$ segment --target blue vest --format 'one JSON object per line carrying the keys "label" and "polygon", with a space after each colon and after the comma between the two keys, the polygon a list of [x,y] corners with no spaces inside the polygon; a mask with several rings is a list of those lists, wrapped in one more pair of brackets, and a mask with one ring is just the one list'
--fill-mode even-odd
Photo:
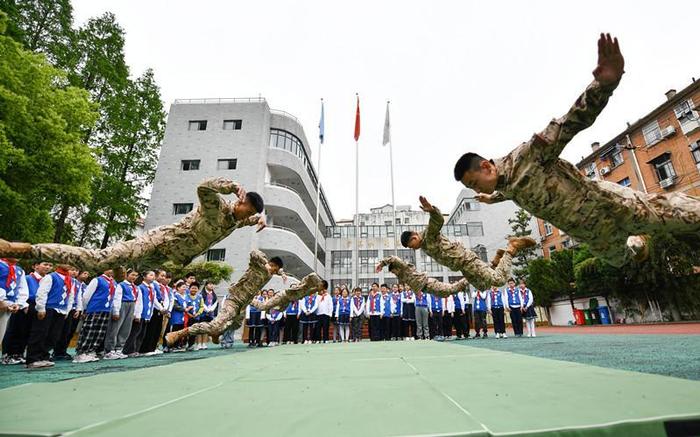
{"label": "blue vest", "polygon": [[149,288],[146,283],[139,284],[139,289],[141,290],[141,294],[143,306],[141,317],[143,320],[147,321],[151,319],[153,313],[155,297],[155,290],[153,290],[153,283],[151,283],[151,291],[149,291]]}
{"label": "blue vest", "polygon": [[401,311],[401,293],[392,293],[391,297],[392,301],[393,307],[392,315],[400,315]]}
{"label": "blue vest", "polygon": [[[120,283],[119,284],[122,290],[122,302],[135,302],[138,295],[138,287],[131,283],[125,280]],[[136,296],[134,295],[136,292]]]}
{"label": "blue vest", "polygon": [[[304,298],[304,309],[309,310],[315,306],[315,301],[316,303],[317,296],[309,296]],[[315,315],[315,310],[314,313]]]}
{"label": "blue vest", "polygon": [[15,279],[8,284],[7,282],[9,274],[9,265],[4,261],[0,261],[0,286],[6,290],[6,300],[13,302],[16,302],[19,296],[19,293],[17,289],[20,282],[21,277],[25,274],[24,270],[17,264],[15,264]]}
{"label": "blue vest", "polygon": [[415,298],[416,300],[416,307],[426,307],[428,306],[427,299],[427,294],[425,293],[424,292],[420,298],[417,293]]}
{"label": "blue vest", "polygon": [[50,274],[52,281],[52,285],[48,292],[46,304],[46,308],[49,309],[59,310],[63,312],[68,312],[68,305],[70,290],[67,291],[64,280],[59,274],[54,272]]}
{"label": "blue vest", "polygon": [[[113,292],[110,292],[110,283],[104,276],[100,276],[96,279],[98,284],[85,309],[85,314],[110,312],[112,308]],[[116,290],[116,284],[112,279],[112,281]]]}
{"label": "blue vest", "polygon": [[[524,290],[519,289],[518,291],[521,292],[521,296],[523,303],[524,306],[527,306],[530,302],[531,292],[532,291],[527,288]],[[524,291],[524,295],[522,294]]]}
{"label": "blue vest", "polygon": [[487,311],[486,294],[479,291],[479,292],[475,293],[474,302],[474,307],[475,311],[478,311],[483,312]]}
{"label": "blue vest", "polygon": [[458,293],[453,295],[453,299],[455,310],[462,310],[463,303],[462,302],[460,298],[460,294]]}
{"label": "blue vest", "polygon": [[[184,311],[176,310],[174,307],[171,313],[170,323],[174,325],[175,324],[179,325],[184,324]],[[183,307],[183,308],[187,306],[185,297],[179,294],[180,293],[175,293],[173,298],[179,305]]]}
{"label": "blue vest", "polygon": [[340,299],[340,296],[334,296],[333,299],[333,313],[334,315],[338,306],[338,303]]}
{"label": "blue vest", "polygon": [[519,290],[516,288],[512,290],[508,289],[507,288],[506,292],[508,296],[508,302],[509,306],[520,306],[521,304],[520,294]]}
{"label": "blue vest", "polygon": [[382,312],[381,311],[381,296],[378,292],[373,298],[371,294],[368,296],[366,304],[366,309],[367,313],[370,313],[372,306],[372,302],[374,302],[374,311],[372,312],[378,313]]}
{"label": "blue vest", "polygon": [[[202,294],[198,293],[193,297],[189,294],[186,295],[186,302],[187,306],[193,306],[192,314],[197,314],[203,306],[203,300],[201,295]],[[251,306],[251,312],[255,308]],[[257,298],[262,301],[262,297]]]}
{"label": "blue vest", "polygon": [[489,292],[491,296],[491,307],[494,308],[502,308],[503,306],[502,295],[499,289],[495,291],[491,290]]}
{"label": "blue vest", "polygon": [[[249,313],[251,314],[260,313],[260,310],[254,306],[252,305],[250,305]],[[265,299],[261,296],[257,296],[253,299],[254,301],[263,302],[264,300]]]}
{"label": "blue vest", "polygon": [[339,315],[349,315],[351,311],[351,300],[349,297],[345,298],[339,298],[338,300],[338,304],[339,308],[338,309]]}
{"label": "blue vest", "polygon": [[442,298],[432,295],[431,296],[431,310],[435,312],[435,311],[440,312],[438,311],[442,311],[443,307],[442,302]]}
{"label": "blue vest", "polygon": [[271,323],[275,323],[280,320],[280,311],[274,308],[272,309],[271,309],[269,314],[270,314],[271,319],[270,321]]}
{"label": "blue vest", "polygon": [[286,309],[287,316],[288,315],[298,315],[299,313],[299,308],[298,301],[291,301]]}
{"label": "blue vest", "polygon": [[39,280],[36,279],[33,274],[30,274],[26,276],[26,280],[28,288],[29,295],[28,296],[28,300],[34,301],[36,297],[37,292],[39,285]]}
{"label": "blue vest", "polygon": [[78,298],[82,299],[86,286],[84,283],[74,279],[76,288],[75,293],[76,291],[76,294],[74,298],[73,303],[72,309],[76,310],[78,306]]}
{"label": "blue vest", "polygon": [[390,317],[391,315],[391,295],[387,293],[386,295],[382,296],[382,300],[384,305],[383,314],[384,317]]}

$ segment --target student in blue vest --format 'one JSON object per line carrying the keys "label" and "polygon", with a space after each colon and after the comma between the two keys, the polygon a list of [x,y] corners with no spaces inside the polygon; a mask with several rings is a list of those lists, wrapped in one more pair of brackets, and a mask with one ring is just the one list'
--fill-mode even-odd
{"label": "student in blue vest", "polygon": [[152,356],[163,352],[158,349],[158,342],[162,335],[163,322],[168,316],[169,301],[166,287],[164,285],[167,279],[166,271],[158,268],[155,272],[155,279],[153,286],[155,292],[154,311],[148,324],[146,332],[139,351],[140,354],[146,356]]}
{"label": "student in blue vest", "polygon": [[288,305],[284,312],[284,342],[287,344],[293,343],[294,344],[298,344],[299,330],[300,304],[298,300],[293,300]]}
{"label": "student in blue vest", "polygon": [[[165,332],[170,322],[171,312],[173,304],[174,289],[169,285],[172,281],[172,274],[169,272],[164,272],[164,274],[159,282],[161,290],[163,313],[163,320],[160,335],[160,339],[162,342],[162,349],[157,349],[158,339],[156,339],[156,346],[155,350],[156,354],[164,353],[169,349],[165,337]],[[203,346],[206,350],[206,339]]]}
{"label": "student in blue vest", "polygon": [[73,267],[65,265],[57,265],[55,272],[43,277],[37,290],[36,299],[36,320],[33,321],[28,343],[26,363],[28,369],[39,369],[51,367],[55,364],[50,359],[50,353],[62,332],[62,328],[75,297],[75,284],[71,276],[78,273]]}
{"label": "student in blue vest", "polygon": [[381,336],[382,340],[387,341],[391,341],[391,295],[388,288],[387,284],[382,284],[380,289],[381,301],[381,326]]}
{"label": "student in blue vest", "polygon": [[521,294],[521,298],[523,305],[522,312],[525,319],[528,333],[527,332],[527,337],[536,337],[535,328],[535,323],[537,316],[534,307],[534,298],[531,290],[527,287],[524,279],[520,279],[519,284],[519,290]]}
{"label": "student in blue vest", "polygon": [[35,303],[36,295],[41,278],[52,271],[53,264],[46,262],[38,262],[33,264],[33,269],[32,273],[26,275],[26,282],[28,291],[27,308],[25,311],[17,311],[11,314],[9,318],[6,332],[2,340],[2,352],[3,350],[2,364],[10,365],[26,363],[24,357],[32,322],[36,317]]}
{"label": "student in blue vest", "polygon": [[317,319],[318,299],[316,293],[314,293],[300,300],[301,314],[300,319],[302,334],[302,340],[303,344],[308,344],[312,343]]}
{"label": "student in blue vest", "polygon": [[365,312],[365,301],[363,297],[361,288],[357,287],[353,291],[354,294],[351,301],[351,311],[350,315],[351,333],[351,342],[360,342],[362,339],[362,329]]}
{"label": "student in blue vest", "polygon": [[379,341],[382,339],[381,332],[381,301],[382,301],[378,283],[373,282],[365,305],[365,311],[368,317],[369,331],[371,341]]}
{"label": "student in blue vest", "polygon": [[429,316],[430,330],[429,328],[430,335],[430,339],[433,339],[437,341],[444,341],[443,328],[443,318],[445,309],[444,308],[442,298],[431,294],[427,293]]}
{"label": "student in blue vest", "polygon": [[332,341],[335,343],[339,341],[340,337],[339,327],[336,315],[337,311],[338,302],[341,295],[341,288],[337,286],[333,288],[332,295],[333,306],[332,313],[331,322],[333,329]]}
{"label": "student in blue vest", "polygon": [[[218,299],[215,290],[215,284],[211,281],[206,281],[202,295],[204,303],[204,312],[201,318],[202,322],[211,322],[218,315]],[[209,336],[204,334],[203,349],[208,349],[207,345],[209,341]]]}
{"label": "student in blue vest", "polygon": [[483,338],[488,338],[487,330],[488,332],[487,319],[487,314],[489,310],[487,302],[489,292],[483,292],[479,290],[476,290],[473,295],[474,322],[475,332],[474,338],[478,338],[482,337],[479,331],[483,332]]}
{"label": "student in blue vest", "polygon": [[466,323],[465,309],[469,307],[471,313],[471,306],[468,288],[467,291],[460,291],[453,295],[454,312],[453,315],[453,325],[455,329],[457,341],[463,338],[469,339],[469,327]]}
{"label": "student in blue vest", "polygon": [[489,312],[492,316],[494,325],[494,331],[497,338],[507,338],[505,330],[505,303],[506,301],[502,292],[496,286],[492,286],[491,290],[487,293],[487,307]]}
{"label": "student in blue vest", "polygon": [[320,282],[322,283],[318,296],[318,305],[317,312],[318,320],[316,332],[316,341],[327,343],[330,339],[330,322],[333,315],[333,301],[328,292],[328,282],[324,280]]}
{"label": "student in blue vest", "polygon": [[337,303],[335,316],[339,331],[339,342],[349,342],[349,330],[351,310],[352,303],[347,288],[343,287]]}
{"label": "student in blue vest", "polygon": [[115,301],[114,305],[120,305],[120,316],[118,320],[110,319],[108,324],[104,347],[106,353],[103,359],[108,360],[124,359],[128,357],[121,352],[131,331],[134,318],[136,314],[140,314],[142,302],[139,298],[140,294],[135,282],[138,277],[138,272],[132,269],[127,269],[125,280],[117,285],[120,289],[122,299],[120,303]]}
{"label": "student in blue vest", "polygon": [[[186,296],[186,315],[189,325],[201,322],[201,316],[204,311],[204,302],[201,294],[200,293],[200,284],[196,281],[194,281],[189,284],[188,292]],[[187,349],[197,351],[201,349],[201,339],[199,335],[189,335],[188,340]]]}
{"label": "student in blue vest", "polygon": [[523,333],[523,303],[519,291],[516,287],[515,279],[511,278],[508,281],[507,287],[505,293],[507,306],[509,310],[513,329],[515,337],[522,337]]}
{"label": "student in blue vest", "polygon": [[[250,348],[258,346],[258,347],[262,346],[261,342],[262,328],[263,327],[262,320],[265,314],[254,306],[248,305],[246,309],[246,315],[245,317],[248,328],[248,347]],[[263,291],[262,289],[254,299],[260,302],[264,301]]]}
{"label": "student in blue vest", "polygon": [[280,327],[282,320],[283,313],[275,308],[271,308],[267,313],[267,317],[269,324],[269,337],[268,346],[275,346],[279,345],[279,337]]}
{"label": "student in blue vest", "polygon": [[103,353],[107,326],[111,317],[116,322],[120,317],[121,305],[114,305],[114,301],[121,302],[121,289],[114,280],[112,270],[107,270],[101,275],[93,279],[88,285],[82,298],[84,318],[76,349],[76,356],[72,362],[77,363],[85,363],[99,360],[98,353]]}
{"label": "student in blue vest", "polygon": [[450,295],[442,298],[443,308],[444,310],[442,327],[443,325],[443,335],[446,340],[452,340],[452,329],[454,314],[454,295]]}
{"label": "student in blue vest", "polygon": [[142,309],[141,314],[135,314],[135,316],[131,331],[122,351],[122,353],[130,357],[138,357],[141,344],[146,333],[147,327],[153,314],[155,298],[155,290],[154,285],[155,275],[155,271],[148,271],[143,274],[143,281],[139,286],[140,296],[142,303]]}
{"label": "student in blue vest", "polygon": [[72,361],[74,357],[67,352],[69,344],[76,332],[81,320],[82,311],[78,309],[82,307],[82,298],[87,287],[86,283],[89,278],[89,272],[81,271],[73,278],[75,289],[75,294],[72,307],[69,311],[63,326],[63,330],[59,338],[55,343],[51,360],[54,361]]}
{"label": "student in blue vest", "polygon": [[17,263],[17,259],[13,258],[4,258],[0,260],[0,339],[4,338],[6,329],[11,315],[28,307],[27,299],[29,293],[24,270]]}
{"label": "student in blue vest", "polygon": [[[184,280],[180,280],[175,283],[172,304],[170,322],[165,331],[170,332],[177,331],[185,328],[185,313],[187,305],[186,298],[186,292],[187,286]],[[181,352],[185,350],[185,339],[184,337],[167,350],[170,352]]]}
{"label": "student in blue vest", "polygon": [[417,290],[415,296],[416,333],[416,338],[422,340],[430,339],[430,314],[428,298],[427,294],[421,290]]}
{"label": "student in blue vest", "polygon": [[401,293],[401,298],[402,308],[401,312],[402,324],[402,334],[405,340],[411,341],[417,339],[416,308],[416,298],[415,294],[409,285],[400,284],[399,289]]}
{"label": "student in blue vest", "polygon": [[[267,317],[267,311],[261,311],[261,319],[260,340],[258,341],[259,345],[265,345],[269,343],[269,321]],[[267,290],[263,289],[262,292],[262,296],[264,301],[268,301],[274,294],[274,290],[272,289]],[[262,340],[263,336],[265,340]]]}
{"label": "student in blue vest", "polygon": [[399,284],[392,284],[391,301],[391,339],[395,341],[402,339],[402,308],[401,293],[399,290]]}

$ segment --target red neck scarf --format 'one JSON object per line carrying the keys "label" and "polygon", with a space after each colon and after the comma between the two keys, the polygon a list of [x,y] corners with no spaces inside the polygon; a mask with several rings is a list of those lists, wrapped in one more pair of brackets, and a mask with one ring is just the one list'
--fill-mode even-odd
{"label": "red neck scarf", "polygon": [[313,302],[313,296],[310,295],[307,300],[307,309],[311,307]]}
{"label": "red neck scarf", "polygon": [[101,277],[108,282],[109,288],[109,294],[110,300],[112,299],[115,291],[115,287],[114,280],[108,276],[103,274]]}
{"label": "red neck scarf", "polygon": [[11,262],[4,258],[1,260],[8,264],[8,268],[9,270],[8,275],[6,281],[6,288],[10,288],[10,284],[15,281],[16,281],[16,267],[15,269],[16,262]]}
{"label": "red neck scarf", "polygon": [[150,283],[146,283],[146,285],[149,291],[149,303],[153,301],[153,289],[151,284]]}
{"label": "red neck scarf", "polygon": [[66,269],[60,268],[56,268],[56,272],[64,277],[64,285],[66,289],[68,295],[70,295],[73,288],[73,284],[72,279],[69,273]]}
{"label": "red neck scarf", "polygon": [[372,296],[371,297],[370,311],[373,312],[375,311],[375,300],[376,294]]}

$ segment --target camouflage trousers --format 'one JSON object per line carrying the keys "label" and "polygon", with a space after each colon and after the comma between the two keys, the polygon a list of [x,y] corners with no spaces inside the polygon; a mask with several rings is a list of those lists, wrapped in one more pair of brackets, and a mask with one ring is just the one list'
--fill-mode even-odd
{"label": "camouflage trousers", "polygon": [[303,278],[301,282],[285,290],[283,290],[277,293],[271,298],[263,302],[255,301],[251,304],[262,311],[267,311],[274,308],[276,308],[283,312],[291,302],[298,300],[315,292],[321,291],[322,279],[314,273],[311,273]]}
{"label": "camouflage trousers", "polygon": [[392,273],[397,276],[399,282],[407,284],[415,291],[421,290],[436,296],[445,297],[469,289],[469,282],[464,278],[454,283],[445,283],[430,277],[424,272],[418,272],[413,265],[396,256],[389,256],[380,261],[380,265],[387,266]]}

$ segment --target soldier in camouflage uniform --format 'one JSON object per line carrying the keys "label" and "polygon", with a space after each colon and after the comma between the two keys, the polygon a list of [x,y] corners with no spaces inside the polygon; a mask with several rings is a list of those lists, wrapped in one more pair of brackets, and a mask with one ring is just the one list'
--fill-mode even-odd
{"label": "soldier in camouflage uniform", "polygon": [[417,272],[413,265],[396,256],[390,256],[383,259],[377,264],[376,269],[378,274],[386,265],[392,273],[397,276],[399,283],[404,283],[410,285],[413,290],[426,292],[439,297],[446,297],[461,291],[468,290],[469,286],[467,279],[463,278],[457,282],[451,284],[442,282],[430,277],[424,272]]}
{"label": "soldier in camouflage uniform", "polygon": [[283,312],[291,302],[299,300],[320,290],[322,285],[327,289],[328,285],[326,281],[320,279],[314,272],[302,279],[301,283],[294,286],[286,290],[283,290],[277,293],[271,298],[264,301],[253,300],[251,305],[261,311],[268,311],[273,308],[276,308]]}
{"label": "soldier in camouflage uniform", "polygon": [[421,233],[413,231],[404,231],[401,236],[401,242],[403,246],[416,250],[421,249],[436,261],[452,270],[461,272],[467,281],[479,289],[487,289],[494,285],[499,286],[506,283],[509,278],[512,262],[512,257],[521,249],[535,246],[536,242],[532,238],[526,237],[510,237],[506,251],[499,251],[491,266],[481,260],[476,253],[466,248],[459,242],[450,240],[440,233],[444,222],[444,217],[438,208],[430,204],[426,198],[421,195],[420,200],[422,209],[430,214],[429,222],[427,228]]}
{"label": "soldier in camouflage uniform", "polygon": [[640,261],[648,257],[647,240],[649,234],[668,233],[678,238],[700,245],[700,198],[680,193],[647,194],[609,182],[590,180],[580,174],[576,167],[558,156],[576,133],[590,126],[605,106],[624,73],[624,62],[617,39],[613,39],[608,35],[601,35],[598,44],[598,66],[593,72],[594,80],[577,100],[567,114],[550,122],[546,128],[503,158],[489,161],[474,153],[467,153],[458,160],[454,173],[455,179],[480,193],[477,198],[486,204],[510,199],[534,215],[553,224],[580,242],[587,243],[593,253],[615,266],[622,266],[632,257]]}
{"label": "soldier in camouflage uniform", "polygon": [[[258,225],[258,231],[265,227],[265,219],[255,213],[262,213],[264,208],[263,199],[255,192],[246,193],[236,182],[222,178],[212,178],[202,182],[197,189],[200,205],[189,213],[179,222],[155,228],[132,240],[119,242],[112,246],[99,250],[60,244],[45,244],[11,243],[0,239],[0,257],[12,256],[19,258],[29,258],[73,265],[88,271],[104,271],[137,261],[150,266],[159,266],[167,260],[184,265],[188,264],[194,258],[241,227]],[[220,195],[236,193],[238,198],[237,202],[230,202]]]}
{"label": "soldier in camouflage uniform", "polygon": [[[179,331],[171,332],[166,335],[166,341],[170,346],[190,335],[210,335],[214,343],[218,343],[220,335],[229,328],[237,329],[240,325],[245,314],[245,309],[259,291],[270,279],[275,274],[282,274],[283,264],[281,258],[275,257],[268,261],[263,253],[259,251],[252,251],[250,255],[249,267],[238,281],[230,286],[228,294],[220,308],[217,317],[210,322],[197,323]],[[313,273],[303,278],[301,282],[285,292],[290,294],[299,293],[301,289],[308,290],[318,289],[321,283],[320,277]]]}

